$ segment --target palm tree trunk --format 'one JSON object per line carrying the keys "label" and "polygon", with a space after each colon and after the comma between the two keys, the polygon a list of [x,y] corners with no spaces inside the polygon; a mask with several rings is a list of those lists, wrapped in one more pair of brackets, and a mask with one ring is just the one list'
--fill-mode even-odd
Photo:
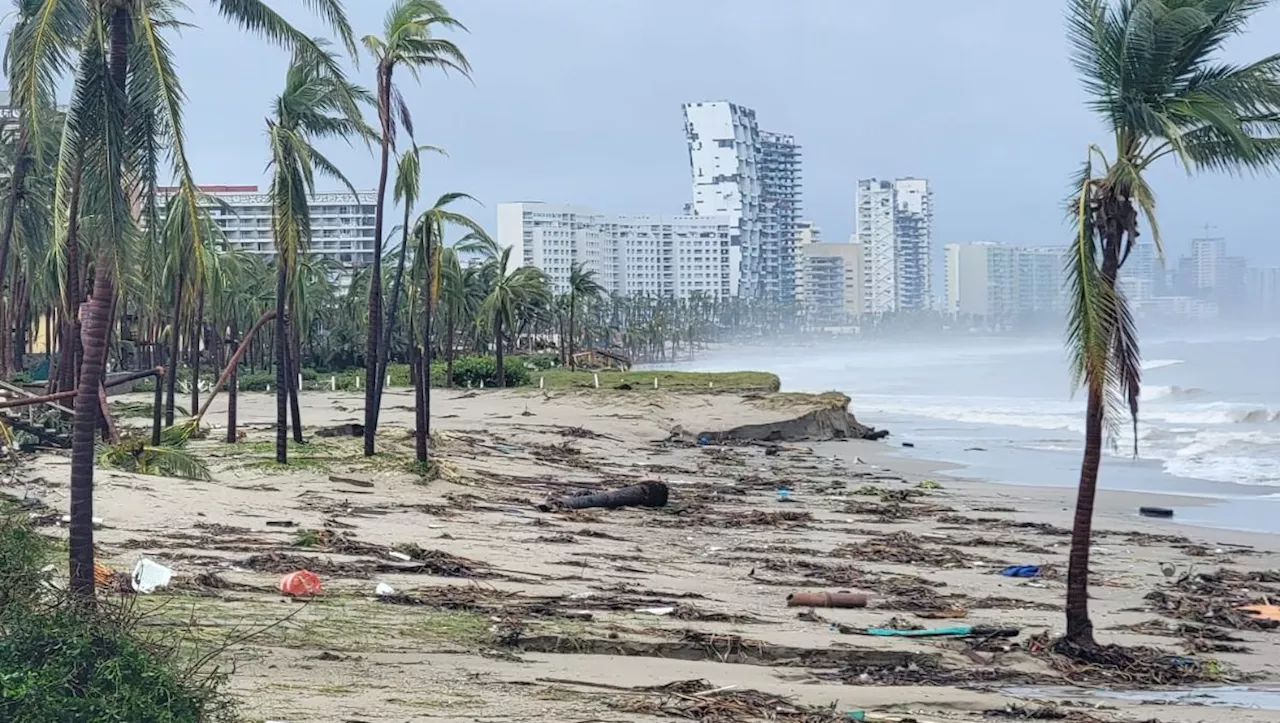
{"label": "palm tree trunk", "polygon": [[391,66],[379,64],[377,86],[377,98],[381,132],[380,145],[380,167],[375,210],[374,255],[369,288],[366,365],[364,456],[372,456],[375,452],[375,444],[378,413],[378,358],[382,316],[381,295],[381,262],[384,216],[384,202],[389,168],[391,113]]}
{"label": "palm tree trunk", "polygon": [[32,162],[30,155],[27,127],[29,109],[23,109],[16,151],[16,155],[6,198],[2,225],[0,225],[0,290],[4,286],[18,204],[24,190],[25,180]]}
{"label": "palm tree trunk", "polygon": [[169,354],[169,368],[165,378],[167,398],[165,405],[165,426],[174,426],[177,373],[177,368],[180,356],[180,312],[183,302],[183,290],[185,282],[185,267],[180,264],[174,287],[173,304],[170,327]]}
{"label": "palm tree trunk", "polygon": [[570,296],[568,339],[567,347],[568,349],[569,365],[571,370],[576,370],[576,362],[574,358],[574,347],[576,316],[576,295],[571,291]]}
{"label": "palm tree trunk", "polygon": [[506,384],[504,360],[503,347],[503,323],[502,316],[500,313],[496,315],[495,324],[495,338],[496,374],[499,388],[505,388]]}
{"label": "palm tree trunk", "polygon": [[[78,389],[74,404],[70,482],[69,567],[69,592],[90,606],[94,599],[93,487],[95,456],[95,433],[100,420],[98,390],[103,380],[107,350],[107,338],[115,293],[112,275],[112,257],[105,248],[97,259],[93,291],[83,321],[84,358],[81,365]],[[131,5],[115,5],[110,20],[110,51],[111,79],[117,92],[124,95],[128,69],[129,31],[132,24]],[[120,239],[106,239],[107,244],[120,244]],[[111,169],[113,173],[122,173],[124,169]]]}
{"label": "palm tree trunk", "polygon": [[432,303],[431,299],[432,277],[431,261],[428,257],[426,267],[423,299],[422,330],[422,346],[420,360],[420,389],[418,403],[421,410],[415,446],[418,454],[417,460],[426,464],[429,460],[430,426],[431,422],[430,399],[431,334],[432,322]]}
{"label": "palm tree trunk", "polygon": [[285,308],[286,292],[286,272],[282,258],[278,263],[276,289],[276,313],[273,336],[275,356],[276,382],[276,460],[278,464],[287,464],[288,424],[288,392],[287,337]]}
{"label": "palm tree trunk", "polygon": [[[227,430],[226,442],[231,443],[237,443],[238,387],[238,372],[239,358],[238,353],[231,361],[228,383]],[[238,332],[236,317],[233,313],[230,323],[228,342],[232,344],[237,344]],[[217,390],[211,390],[210,400]]]}
{"label": "palm tree trunk", "polygon": [[[300,363],[300,345],[295,321],[291,318],[288,323],[289,333],[289,348],[287,354],[288,367],[289,371],[288,378],[289,404],[293,430],[293,438],[296,443],[300,444],[304,443],[303,431],[298,393],[299,392],[301,368]],[[292,310],[296,316],[296,310]]]}
{"label": "palm tree trunk", "polygon": [[444,383],[448,387],[453,387],[453,376],[455,349],[455,325],[451,313],[447,318],[447,348],[445,349],[446,365],[446,378]]}
{"label": "palm tree trunk", "polygon": [[78,370],[83,352],[81,338],[78,310],[83,298],[81,287],[81,265],[78,240],[79,212],[82,179],[83,159],[81,154],[77,152],[71,187],[66,247],[67,267],[67,281],[64,300],[64,318],[65,336],[63,348],[60,353],[62,369],[58,386],[60,390],[70,390],[78,377]]}
{"label": "palm tree trunk", "polygon": [[197,287],[197,314],[195,327],[189,343],[192,347],[192,399],[191,410],[197,410],[200,405],[199,401],[200,395],[199,391],[201,358],[203,349],[204,333],[204,305],[205,301],[203,283]]}
{"label": "palm tree trunk", "polygon": [[[382,342],[378,356],[378,372],[376,376],[377,389],[376,394],[376,402],[373,408],[375,419],[380,415],[380,408],[393,333],[394,323],[397,312],[406,262],[410,215],[411,209],[406,199],[404,214],[404,220],[401,252],[399,256],[390,299]],[[428,274],[430,273],[428,257]]]}
{"label": "palm tree trunk", "polygon": [[429,433],[428,429],[429,419],[427,407],[429,403],[429,367],[423,363],[424,354],[422,348],[415,342],[411,351],[415,380],[415,457],[417,462],[421,464],[427,463],[429,459]]}
{"label": "palm tree trunk", "polygon": [[1068,566],[1067,597],[1066,609],[1067,629],[1066,638],[1075,644],[1088,645],[1094,644],[1093,627],[1088,610],[1088,581],[1091,531],[1103,437],[1103,424],[1104,402],[1101,384],[1090,384],[1087,403],[1085,448],[1080,476]]}

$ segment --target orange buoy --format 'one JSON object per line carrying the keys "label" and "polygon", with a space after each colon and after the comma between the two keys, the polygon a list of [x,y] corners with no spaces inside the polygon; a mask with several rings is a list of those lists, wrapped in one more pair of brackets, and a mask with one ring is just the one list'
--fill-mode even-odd
{"label": "orange buoy", "polygon": [[295,597],[307,597],[315,595],[321,592],[321,579],[314,573],[307,570],[299,570],[285,575],[280,579],[279,588],[283,594]]}

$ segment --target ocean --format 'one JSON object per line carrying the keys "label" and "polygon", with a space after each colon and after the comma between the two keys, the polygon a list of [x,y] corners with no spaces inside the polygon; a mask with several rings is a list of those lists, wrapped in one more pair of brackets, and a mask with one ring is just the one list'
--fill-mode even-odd
{"label": "ocean", "polygon": [[[700,370],[760,369],[778,373],[785,391],[840,391],[852,398],[851,409],[862,423],[891,430],[890,444],[914,443],[903,453],[962,466],[952,473],[1009,483],[1073,487],[1077,483],[1084,428],[1084,396],[1071,390],[1066,350],[1060,337],[1026,338],[960,336],[938,341],[886,341],[876,340],[724,350],[683,366]],[[1280,532],[1280,334],[1226,333],[1179,339],[1154,333],[1139,338],[1144,360],[1136,460],[1133,455],[1133,431],[1127,415],[1119,419],[1108,442],[1100,477],[1101,488],[1201,497],[1219,501],[1214,505],[1190,505],[1176,515],[1181,522],[1244,530]]]}

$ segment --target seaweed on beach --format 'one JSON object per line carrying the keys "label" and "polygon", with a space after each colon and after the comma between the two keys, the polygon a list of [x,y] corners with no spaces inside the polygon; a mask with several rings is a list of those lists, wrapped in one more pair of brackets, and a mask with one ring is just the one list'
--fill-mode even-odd
{"label": "seaweed on beach", "polygon": [[1264,583],[1280,580],[1280,576],[1272,572],[1242,572],[1226,569],[1216,571],[1185,575],[1175,581],[1147,594],[1144,598],[1153,610],[1173,618],[1214,626],[1245,630],[1272,631],[1280,627],[1280,622],[1259,617],[1239,608],[1247,605],[1266,604],[1280,595],[1279,590]]}
{"label": "seaweed on beach", "polygon": [[1229,673],[1219,661],[1169,653],[1156,648],[1141,646],[1128,647],[1117,645],[1082,645],[1074,643],[1065,638],[1053,639],[1045,632],[1028,639],[1024,644],[1027,651],[1038,657],[1072,683],[1091,685],[1159,686],[1184,685],[1223,681]]}
{"label": "seaweed on beach", "polygon": [[626,713],[659,716],[716,723],[735,721],[776,721],[780,723],[834,723],[848,720],[848,716],[832,706],[819,708],[797,704],[787,698],[751,689],[742,689],[735,686],[716,686],[705,680],[684,680],[661,685],[638,688],[614,688],[626,692],[626,696],[617,696],[609,703],[612,708]]}
{"label": "seaweed on beach", "polygon": [[906,531],[901,531],[892,534],[876,537],[857,543],[851,543],[839,546],[833,553],[839,556],[849,557],[866,562],[890,562],[916,566],[927,565],[937,568],[971,567],[974,562],[984,562],[992,564],[1005,564],[1004,562],[967,553],[953,547],[943,547],[925,544],[925,539]]}

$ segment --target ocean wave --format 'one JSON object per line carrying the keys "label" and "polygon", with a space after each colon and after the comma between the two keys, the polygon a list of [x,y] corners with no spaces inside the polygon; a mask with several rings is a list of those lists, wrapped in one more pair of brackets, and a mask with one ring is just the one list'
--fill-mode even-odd
{"label": "ocean wave", "polygon": [[1205,390],[1197,387],[1183,387],[1175,385],[1166,386],[1154,385],[1142,385],[1141,392],[1141,399],[1152,401],[1163,399],[1189,399],[1204,396]]}
{"label": "ocean wave", "polygon": [[1141,362],[1141,370],[1148,371],[1186,363],[1185,360],[1177,359],[1157,359],[1155,360],[1149,360]]}
{"label": "ocean wave", "polygon": [[1149,408],[1140,414],[1140,418],[1144,418],[1149,421],[1173,424],[1209,425],[1218,426],[1222,425],[1243,424],[1263,425],[1280,422],[1280,410],[1259,406],[1223,403],[1212,404],[1192,407],[1186,406],[1175,408]]}

